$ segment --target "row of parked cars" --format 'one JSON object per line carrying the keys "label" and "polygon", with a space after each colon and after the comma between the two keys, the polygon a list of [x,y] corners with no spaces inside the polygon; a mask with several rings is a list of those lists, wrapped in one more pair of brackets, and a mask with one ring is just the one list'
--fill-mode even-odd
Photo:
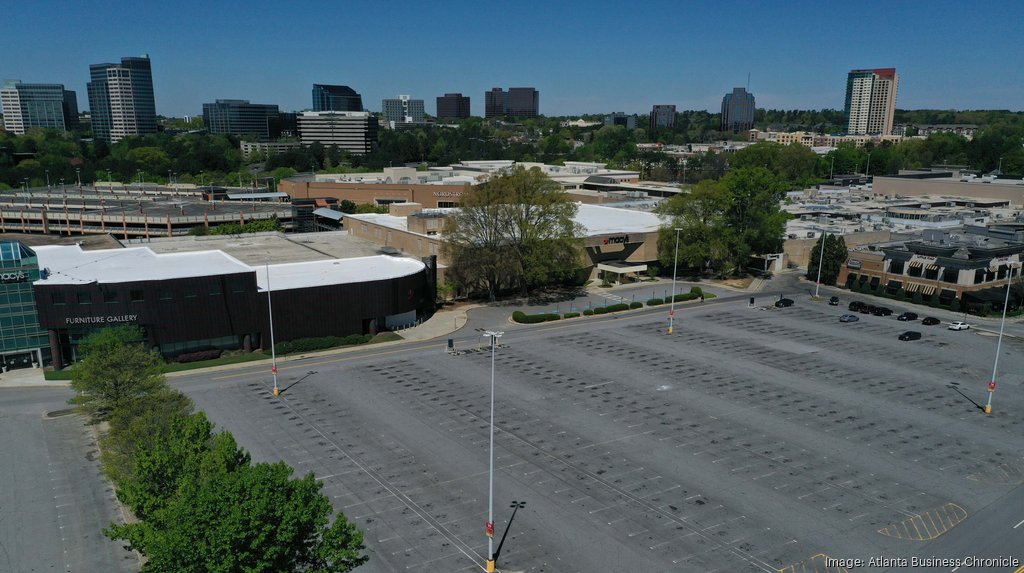
{"label": "row of parked cars", "polygon": [[[878,316],[889,316],[893,314],[893,310],[883,306],[877,306],[858,301],[851,301],[848,307],[849,311]],[[903,322],[915,322],[920,318],[917,313],[907,311],[897,315],[896,320]],[[921,338],[921,333],[917,331],[906,331],[899,335],[898,339],[902,341],[917,340]],[[967,323],[960,321],[949,323],[948,329],[957,331],[971,328]],[[921,320],[921,324],[927,326],[936,325],[942,322],[936,317],[926,317]],[[839,318],[840,322],[856,322],[860,318],[854,314],[844,314]],[[829,305],[838,305],[838,297],[832,297],[829,301]]]}

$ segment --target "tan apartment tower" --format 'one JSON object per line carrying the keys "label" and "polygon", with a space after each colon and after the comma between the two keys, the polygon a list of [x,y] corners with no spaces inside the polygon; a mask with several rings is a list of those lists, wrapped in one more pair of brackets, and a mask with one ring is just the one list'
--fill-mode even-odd
{"label": "tan apartment tower", "polygon": [[891,135],[898,88],[899,77],[894,68],[851,70],[848,75],[845,105],[847,120],[847,133],[853,135]]}

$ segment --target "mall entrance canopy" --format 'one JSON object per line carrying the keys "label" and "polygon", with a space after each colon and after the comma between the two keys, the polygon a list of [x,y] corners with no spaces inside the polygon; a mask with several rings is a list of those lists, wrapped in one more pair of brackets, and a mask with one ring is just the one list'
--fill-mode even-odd
{"label": "mall entrance canopy", "polygon": [[621,261],[609,261],[598,263],[597,268],[601,273],[611,273],[615,274],[615,282],[621,284],[623,278],[631,274],[638,275],[647,271],[647,265],[642,263],[632,263]]}

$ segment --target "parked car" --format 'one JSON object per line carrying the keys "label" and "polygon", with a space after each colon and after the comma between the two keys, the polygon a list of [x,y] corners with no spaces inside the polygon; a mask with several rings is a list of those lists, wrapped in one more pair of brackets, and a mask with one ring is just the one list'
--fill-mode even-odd
{"label": "parked car", "polygon": [[911,312],[902,312],[897,318],[898,321],[916,321],[918,318],[918,314]]}
{"label": "parked car", "polygon": [[907,331],[899,335],[898,340],[904,341],[919,340],[922,336],[920,332],[914,331]]}
{"label": "parked car", "polygon": [[872,313],[873,315],[878,316],[890,316],[893,312],[891,308],[885,307],[876,307]]}
{"label": "parked car", "polygon": [[865,304],[859,308],[858,311],[863,314],[873,314],[877,308],[873,305],[869,304]]}
{"label": "parked car", "polygon": [[960,321],[950,323],[948,327],[949,330],[956,330],[954,331],[966,330],[970,328],[970,325],[964,322]]}
{"label": "parked car", "polygon": [[775,302],[775,307],[782,308],[789,307],[793,306],[794,302],[793,299],[783,298]]}
{"label": "parked car", "polygon": [[934,317],[926,317],[922,320],[922,324],[930,326],[931,325],[935,325],[940,324],[940,320]]}
{"label": "parked car", "polygon": [[828,300],[828,304],[832,306],[838,306],[839,302],[839,297],[837,296],[833,296]]}
{"label": "parked car", "polygon": [[840,322],[854,322],[859,321],[859,316],[852,314],[844,314],[839,318]]}
{"label": "parked car", "polygon": [[865,303],[861,301],[851,301],[849,304],[848,310],[856,312],[861,310],[865,305]]}

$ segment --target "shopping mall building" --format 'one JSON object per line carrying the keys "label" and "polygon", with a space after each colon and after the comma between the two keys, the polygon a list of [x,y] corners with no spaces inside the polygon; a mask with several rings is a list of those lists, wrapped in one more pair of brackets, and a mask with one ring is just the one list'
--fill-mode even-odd
{"label": "shopping mall building", "polygon": [[275,342],[301,338],[371,333],[423,319],[432,312],[436,294],[436,263],[429,257],[423,260],[383,255],[258,266],[250,266],[221,251],[158,254],[146,247],[93,250],[83,250],[79,245],[53,245],[30,248],[17,241],[1,241],[3,303],[0,307],[0,353],[5,367],[51,365],[58,370],[76,360],[79,340],[103,327],[131,324],[142,327],[147,343],[168,357],[202,349],[256,349],[269,344],[271,306]]}

